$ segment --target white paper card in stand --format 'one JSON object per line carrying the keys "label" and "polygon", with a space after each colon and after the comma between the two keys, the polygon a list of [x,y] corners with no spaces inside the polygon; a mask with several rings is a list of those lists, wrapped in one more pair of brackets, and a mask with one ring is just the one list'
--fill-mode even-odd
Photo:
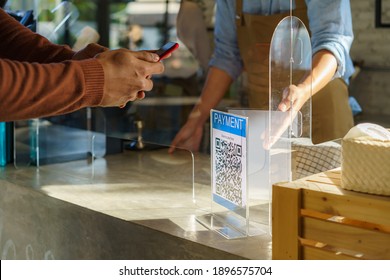
{"label": "white paper card in stand", "polygon": [[221,112],[212,111],[211,115],[212,127],[212,172],[213,200],[229,209],[243,208],[247,205],[246,188],[246,165],[247,157],[246,153],[247,149],[247,118]]}

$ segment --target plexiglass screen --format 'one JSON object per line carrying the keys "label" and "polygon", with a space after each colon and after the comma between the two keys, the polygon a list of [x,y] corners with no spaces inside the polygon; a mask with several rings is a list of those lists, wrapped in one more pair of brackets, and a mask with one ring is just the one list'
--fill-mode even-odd
{"label": "plexiglass screen", "polygon": [[[278,25],[274,32],[270,49],[270,100],[269,131],[267,147],[270,151],[270,184],[277,182],[291,180],[291,141],[295,141],[294,139],[306,138],[311,139],[311,81],[307,81],[307,77],[311,74],[311,59],[312,55],[310,38],[307,29],[299,18],[291,16],[283,19]],[[297,90],[297,86],[304,81],[310,85],[310,92],[307,101],[300,96],[308,93]],[[287,110],[283,109],[283,102]]]}

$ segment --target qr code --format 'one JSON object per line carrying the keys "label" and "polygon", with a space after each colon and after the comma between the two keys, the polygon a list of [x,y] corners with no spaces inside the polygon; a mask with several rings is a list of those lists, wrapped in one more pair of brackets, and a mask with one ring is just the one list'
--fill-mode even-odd
{"label": "qr code", "polygon": [[224,198],[237,205],[242,205],[242,146],[235,143],[218,138],[215,138],[215,180],[216,194]]}

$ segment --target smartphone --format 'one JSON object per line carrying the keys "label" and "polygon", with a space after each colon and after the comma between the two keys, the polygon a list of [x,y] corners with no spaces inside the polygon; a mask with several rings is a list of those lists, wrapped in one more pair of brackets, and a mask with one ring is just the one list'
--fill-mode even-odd
{"label": "smartphone", "polygon": [[179,47],[179,44],[175,42],[169,42],[164,45],[158,50],[156,52],[159,56],[160,57],[159,61],[163,60],[165,58],[171,53]]}

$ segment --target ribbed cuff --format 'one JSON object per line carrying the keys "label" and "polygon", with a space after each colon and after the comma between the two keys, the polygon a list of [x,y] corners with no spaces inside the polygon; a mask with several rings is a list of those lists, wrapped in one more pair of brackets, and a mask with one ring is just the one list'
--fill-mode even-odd
{"label": "ribbed cuff", "polygon": [[80,61],[81,66],[84,74],[85,84],[85,100],[87,104],[90,104],[90,106],[96,106],[100,104],[102,100],[104,91],[104,71],[102,65],[95,59],[88,59]]}

